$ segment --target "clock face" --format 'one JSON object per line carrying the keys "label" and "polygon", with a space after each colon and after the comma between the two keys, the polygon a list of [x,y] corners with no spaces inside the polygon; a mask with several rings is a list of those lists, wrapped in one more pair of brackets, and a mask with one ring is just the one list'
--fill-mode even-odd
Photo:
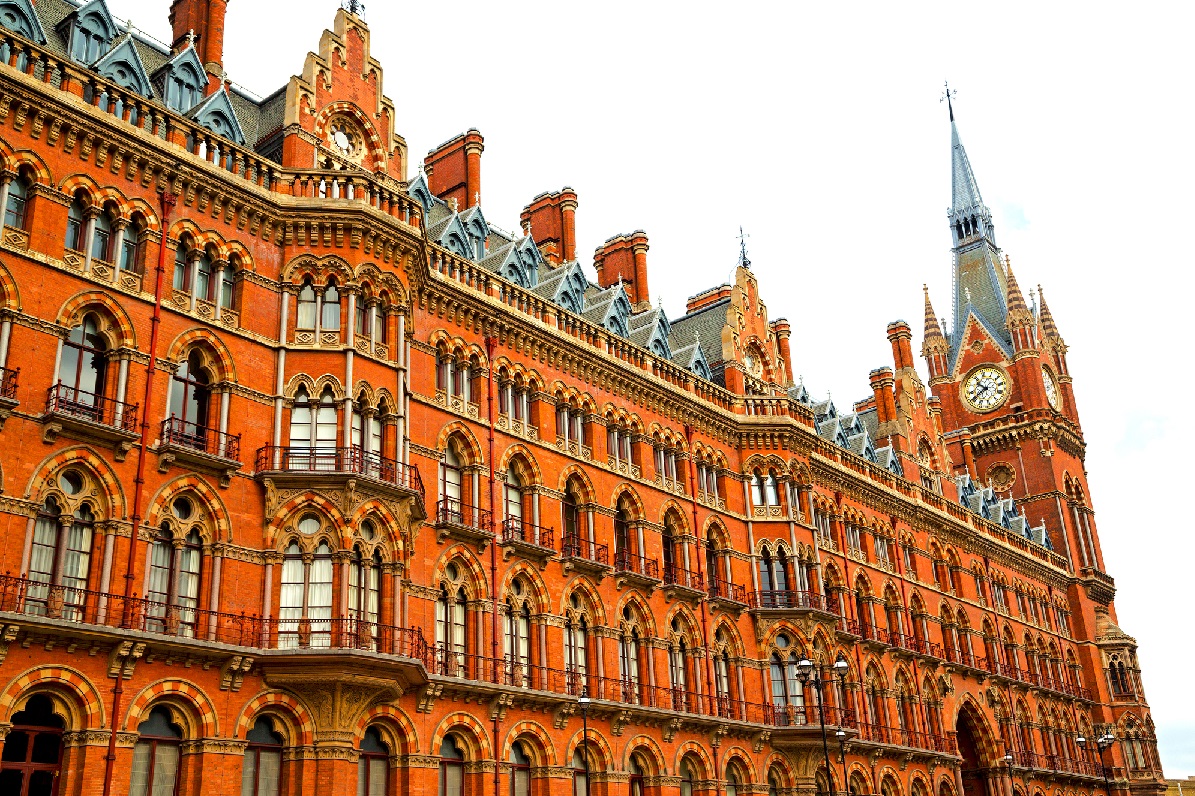
{"label": "clock face", "polygon": [[758,357],[752,351],[748,351],[745,355],[743,361],[744,367],[750,375],[758,377],[762,374],[762,363]]}
{"label": "clock face", "polygon": [[990,411],[1003,403],[1008,394],[1008,382],[1004,372],[995,367],[987,366],[975,371],[967,380],[964,386],[964,396],[967,402],[973,408],[982,412]]}
{"label": "clock face", "polygon": [[1043,368],[1042,370],[1045,393],[1049,403],[1052,408],[1059,411],[1059,397],[1057,385],[1051,373],[1047,369]]}

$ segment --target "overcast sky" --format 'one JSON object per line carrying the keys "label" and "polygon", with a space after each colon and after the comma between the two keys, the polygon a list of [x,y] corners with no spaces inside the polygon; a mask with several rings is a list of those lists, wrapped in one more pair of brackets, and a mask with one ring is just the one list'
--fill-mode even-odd
{"label": "overcast sky", "polygon": [[[950,316],[951,262],[945,213],[950,197],[949,124],[940,97],[945,78],[956,90],[957,123],[1001,243],[1024,289],[1041,283],[1066,343],[1088,449],[1089,478],[1107,565],[1117,583],[1119,624],[1137,639],[1167,776],[1195,775],[1195,706],[1191,571],[1193,543],[1182,404],[1190,398],[1192,271],[1191,5],[1176,3],[884,3],[506,2],[372,2],[365,4],[374,49],[414,164],[435,145],[472,126],[484,134],[482,205],[491,223],[515,230],[520,209],[536,194],[570,184],[579,194],[578,251],[583,263],[608,236],[641,228],[650,236],[649,283],[673,317],[683,313],[686,296],[727,280],[736,258],[741,223],[770,315],[792,323],[794,368],[816,396],[831,390],[840,408],[869,394],[867,372],[892,360],[884,329],[896,317],[911,321],[919,349],[924,281],[941,316]],[[335,0],[233,1],[228,8],[225,64],[232,80],[264,96],[298,72],[335,14]],[[109,0],[114,13],[169,41],[166,0]]]}

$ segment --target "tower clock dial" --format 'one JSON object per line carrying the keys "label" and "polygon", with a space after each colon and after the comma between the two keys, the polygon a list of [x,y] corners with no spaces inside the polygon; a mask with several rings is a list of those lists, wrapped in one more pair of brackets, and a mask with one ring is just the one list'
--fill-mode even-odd
{"label": "tower clock dial", "polygon": [[965,382],[963,394],[966,401],[975,410],[985,412],[994,409],[1003,403],[1008,394],[1008,380],[1003,371],[995,367],[985,366],[973,372]]}
{"label": "tower clock dial", "polygon": [[1042,369],[1044,387],[1046,396],[1051,407],[1056,410],[1059,410],[1059,397],[1057,385],[1050,371],[1045,368]]}

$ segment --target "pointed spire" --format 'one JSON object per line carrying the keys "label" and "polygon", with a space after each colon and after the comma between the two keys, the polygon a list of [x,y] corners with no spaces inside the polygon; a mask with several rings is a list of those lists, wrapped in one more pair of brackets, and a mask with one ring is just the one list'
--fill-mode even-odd
{"label": "pointed spire", "polygon": [[984,208],[984,204],[966,152],[961,142],[951,107],[950,117],[952,140],[952,209],[956,212],[972,211]]}
{"label": "pointed spire", "polygon": [[1007,309],[1006,325],[1009,330],[1016,328],[1033,326],[1034,321],[1033,316],[1029,309],[1012,269],[1010,259],[1006,253],[1005,260],[1007,287]]}
{"label": "pointed spire", "polygon": [[1045,339],[1058,340],[1062,339],[1047,303],[1041,285],[1037,286],[1039,301],[1039,317],[1041,328],[1042,337]]}
{"label": "pointed spire", "polygon": [[927,286],[923,284],[924,298],[924,338],[927,342],[931,339],[945,339],[942,332],[932,305]]}
{"label": "pointed spire", "polygon": [[943,334],[931,302],[927,286],[923,284],[924,298],[924,332],[921,353],[929,365],[931,381],[942,377],[948,369],[947,362],[949,350],[949,343]]}

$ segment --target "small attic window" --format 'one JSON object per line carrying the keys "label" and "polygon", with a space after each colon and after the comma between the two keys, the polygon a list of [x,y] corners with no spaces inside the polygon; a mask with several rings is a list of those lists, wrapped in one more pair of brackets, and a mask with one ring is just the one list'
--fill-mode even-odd
{"label": "small attic window", "polygon": [[100,55],[108,49],[110,38],[106,23],[100,14],[92,13],[78,20],[72,28],[72,34],[71,55],[74,60],[84,63],[90,64],[99,59]]}

